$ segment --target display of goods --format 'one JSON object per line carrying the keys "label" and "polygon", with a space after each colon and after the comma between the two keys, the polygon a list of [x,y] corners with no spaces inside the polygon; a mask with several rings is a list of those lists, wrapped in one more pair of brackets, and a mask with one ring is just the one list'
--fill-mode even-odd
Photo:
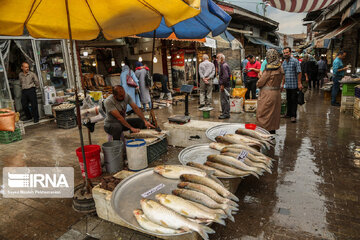
{"label": "display of goods", "polygon": [[74,104],[64,103],[66,104],[62,104],[55,107],[54,108],[55,111],[60,111],[67,110],[75,108],[75,105]]}
{"label": "display of goods", "polygon": [[113,191],[118,184],[119,184],[121,180],[112,176],[106,176],[101,179],[100,186],[101,188],[106,190]]}
{"label": "display of goods", "polygon": [[0,110],[0,131],[9,131],[13,132],[15,129],[15,122],[16,116],[15,112],[12,111],[8,109],[3,109],[5,108],[1,109]]}
{"label": "display of goods", "polygon": [[9,143],[18,141],[22,139],[21,132],[22,131],[18,128],[16,128],[15,131],[0,131],[0,143],[3,144],[7,144]]}
{"label": "display of goods", "polygon": [[[75,95],[70,97],[69,96],[68,101],[75,102],[76,100],[76,96]],[[78,94],[79,100],[79,101],[83,101],[85,97],[83,97],[85,96],[81,93]]]}
{"label": "display of goods", "polygon": [[257,108],[257,100],[245,100],[244,108],[245,112],[256,112]]}
{"label": "display of goods", "polygon": [[355,96],[355,85],[357,84],[347,83],[345,84],[343,84],[342,89],[342,96]]}

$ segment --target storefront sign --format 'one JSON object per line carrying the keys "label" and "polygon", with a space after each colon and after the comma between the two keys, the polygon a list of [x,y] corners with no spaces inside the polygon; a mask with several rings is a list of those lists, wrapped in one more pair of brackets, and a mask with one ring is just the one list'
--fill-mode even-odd
{"label": "storefront sign", "polygon": [[173,51],[172,54],[172,64],[173,68],[175,66],[182,67],[184,66],[185,52],[184,50],[180,50],[176,51]]}
{"label": "storefront sign", "polygon": [[216,40],[206,37],[206,43],[205,41],[204,45],[211,48],[216,48]]}

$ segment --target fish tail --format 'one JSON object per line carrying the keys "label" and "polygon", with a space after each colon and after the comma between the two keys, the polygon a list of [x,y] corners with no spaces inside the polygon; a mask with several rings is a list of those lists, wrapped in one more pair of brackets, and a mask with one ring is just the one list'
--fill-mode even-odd
{"label": "fish tail", "polygon": [[226,225],[224,220],[222,219],[227,218],[227,216],[222,214],[216,214],[216,216],[214,220],[216,222],[220,224],[225,226]]}
{"label": "fish tail", "polygon": [[265,168],[265,169],[268,173],[272,174],[272,172],[270,168],[268,167]]}
{"label": "fish tail", "polygon": [[239,211],[239,209],[238,208],[234,206],[228,205],[230,210],[233,211]]}
{"label": "fish tail", "polygon": [[229,198],[237,202],[239,202],[239,198],[234,195],[234,194],[230,192],[230,194],[228,196]]}
{"label": "fish tail", "polygon": [[215,171],[213,170],[205,170],[206,173],[208,178],[212,179],[213,180],[217,183],[224,187],[223,183],[215,176],[214,175]]}
{"label": "fish tail", "polygon": [[233,216],[231,215],[227,217],[229,218],[227,219],[229,219],[233,222],[235,222],[235,220]]}
{"label": "fish tail", "polygon": [[[259,179],[259,176],[256,172],[250,171],[250,174],[254,176]],[[262,176],[262,173],[261,174]]]}
{"label": "fish tail", "polygon": [[209,239],[208,234],[214,233],[216,232],[212,229],[206,226],[200,225],[200,227],[197,232],[198,232],[201,237],[205,240],[208,240]]}
{"label": "fish tail", "polygon": [[227,204],[228,204],[232,206],[238,207],[239,206],[236,202],[229,199],[228,200]]}

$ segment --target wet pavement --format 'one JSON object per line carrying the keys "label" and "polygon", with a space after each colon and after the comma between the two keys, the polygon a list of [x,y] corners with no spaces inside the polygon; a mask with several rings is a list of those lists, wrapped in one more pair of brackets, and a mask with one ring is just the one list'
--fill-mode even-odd
{"label": "wet pavement", "polygon": [[[339,108],[330,106],[329,102],[324,101],[322,93],[313,91],[309,102],[299,108],[299,117],[296,125],[287,119],[281,119],[281,128],[277,131],[276,146],[271,154],[276,160],[272,174],[267,173],[259,179],[250,176],[241,182],[236,195],[240,198],[240,211],[235,217],[235,223],[228,221],[226,227],[214,224],[215,234],[210,235],[210,239],[359,239],[360,233],[360,174],[359,163],[354,159],[353,152],[356,146],[360,144],[360,121],[355,119],[350,115],[340,114]],[[70,199],[2,199],[0,201],[0,239],[82,239],[86,238],[86,233],[93,237],[101,239],[150,239],[150,237],[105,221],[93,215],[86,216],[72,211]],[[75,150],[79,145],[78,129],[65,130],[57,129],[55,123],[48,123],[32,127],[26,128],[26,135],[22,141],[6,145],[1,145],[0,167],[11,166],[72,166],[75,170],[75,183],[81,183],[81,176]],[[177,106],[157,110],[159,121],[163,124],[169,115],[184,113],[184,105],[181,103]],[[176,163],[180,148],[169,147],[169,152],[151,165],[162,163]],[[225,122],[254,122],[255,114],[233,114]],[[101,124],[97,124],[95,131],[92,135],[93,143],[100,145],[107,141]],[[202,112],[197,111],[197,97],[190,103],[190,112],[193,119],[202,119]],[[211,112],[210,121],[218,121],[218,101],[214,100],[215,110]],[[88,133],[84,130],[85,140]]]}

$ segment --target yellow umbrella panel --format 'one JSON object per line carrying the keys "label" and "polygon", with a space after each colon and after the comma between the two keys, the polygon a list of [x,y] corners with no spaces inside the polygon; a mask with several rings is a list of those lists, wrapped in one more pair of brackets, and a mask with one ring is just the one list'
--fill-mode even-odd
{"label": "yellow umbrella panel", "polygon": [[[166,23],[169,27],[177,23],[200,14],[200,0],[108,0],[104,1],[94,0],[68,0],[72,35],[73,40],[88,40],[95,39],[101,31],[107,39],[111,39],[138,34],[156,29],[160,23],[163,16]],[[66,5],[65,0],[0,0],[0,35],[18,36],[23,35],[24,25],[32,37],[39,38],[69,39]]]}

